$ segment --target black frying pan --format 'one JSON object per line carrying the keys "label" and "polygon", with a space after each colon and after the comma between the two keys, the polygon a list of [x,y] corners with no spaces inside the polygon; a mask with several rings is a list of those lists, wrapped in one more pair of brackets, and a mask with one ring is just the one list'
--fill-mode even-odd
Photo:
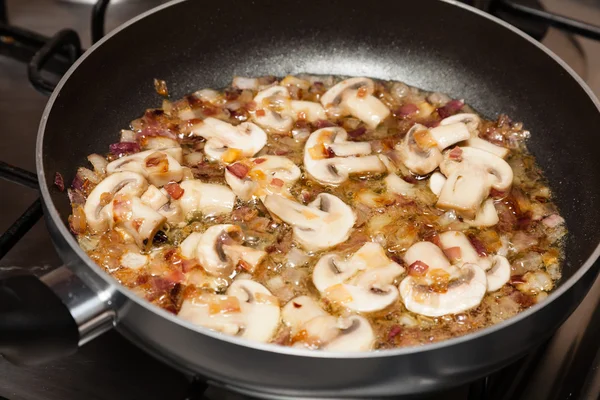
{"label": "black frying pan", "polygon": [[[555,55],[507,24],[467,7],[448,1],[390,1],[366,2],[337,0],[269,1],[246,2],[223,0],[216,2],[175,2],[143,15],[114,32],[91,49],[71,68],[49,101],[40,126],[37,151],[38,171],[50,229],[60,254],[73,274],[64,268],[43,278],[46,287],[29,277],[4,281],[0,291],[7,300],[0,302],[0,352],[15,361],[30,363],[65,354],[115,324],[120,332],[153,355],[181,369],[223,383],[236,390],[272,397],[369,397],[422,392],[460,384],[499,369],[548,337],[575,309],[597,276],[600,234],[600,146],[598,101],[583,82]],[[147,108],[161,104],[152,86],[153,78],[165,79],[174,98],[202,87],[225,87],[234,76],[283,75],[301,72],[361,76],[400,80],[422,88],[444,92],[466,101],[489,118],[503,111],[533,131],[529,146],[546,173],[570,232],[561,285],[546,301],[505,322],[471,334],[427,346],[357,354],[314,352],[247,342],[190,325],[134,296],[91,262],[68,231],[66,221],[71,209],[66,195],[52,186],[55,172],[60,172],[68,182],[89,153],[104,151],[123,127]]]}

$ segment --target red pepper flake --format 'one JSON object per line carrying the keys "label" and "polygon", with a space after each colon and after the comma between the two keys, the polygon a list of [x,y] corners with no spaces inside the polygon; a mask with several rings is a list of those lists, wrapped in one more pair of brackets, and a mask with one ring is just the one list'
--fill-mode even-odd
{"label": "red pepper flake", "polygon": [[54,185],[62,192],[63,192],[65,188],[63,176],[58,172],[55,173]]}
{"label": "red pepper flake", "polygon": [[266,114],[266,112],[262,109],[256,111],[256,116],[260,117],[264,117]]}
{"label": "red pepper flake", "polygon": [[237,178],[242,179],[246,177],[250,170],[250,168],[244,164],[238,162],[231,165],[227,166],[227,170],[232,174],[237,177]]}
{"label": "red pepper flake", "polygon": [[402,177],[403,180],[409,183],[414,184],[418,183],[419,180],[413,175],[407,175]]}
{"label": "red pepper flake", "polygon": [[394,325],[390,330],[388,336],[388,340],[392,340],[393,339],[401,333],[402,329],[402,327],[398,325]]}
{"label": "red pepper flake", "polygon": [[362,98],[366,97],[368,95],[368,91],[366,87],[364,86],[363,86],[359,88],[357,92],[357,97]]}
{"label": "red pepper flake", "polygon": [[423,262],[419,260],[417,260],[408,267],[408,274],[411,276],[424,276],[427,271],[429,268],[429,266]]}
{"label": "red pepper flake", "polygon": [[271,180],[271,185],[277,187],[282,187],[284,185],[284,181],[278,178],[275,178]]}
{"label": "red pepper flake", "polygon": [[302,306],[302,305],[296,302],[293,302],[294,309],[295,308],[301,308]]}
{"label": "red pepper flake", "polygon": [[456,261],[461,259],[462,255],[461,251],[461,247],[456,246],[452,247],[443,249],[443,251],[447,258],[452,262]]}
{"label": "red pepper flake", "polygon": [[184,190],[178,183],[174,182],[168,182],[164,187],[167,192],[173,199],[177,200],[181,198],[184,193]]}
{"label": "red pepper flake", "polygon": [[352,138],[356,138],[362,136],[365,132],[366,134],[366,128],[363,126],[348,132],[348,136],[349,136]]}
{"label": "red pepper flake", "polygon": [[244,108],[249,111],[252,111],[256,109],[257,105],[258,104],[254,101],[249,101],[249,102],[245,104]]}
{"label": "red pepper flake", "polygon": [[266,161],[266,159],[264,158],[258,158],[253,161],[255,165],[256,163],[257,165],[262,163]]}
{"label": "red pepper flake", "polygon": [[473,235],[468,235],[468,238],[470,242],[480,257],[486,257],[488,254],[486,247],[483,242]]}
{"label": "red pepper flake", "polygon": [[458,162],[462,161],[462,154],[463,152],[461,148],[459,147],[454,147],[449,153],[449,158],[455,161],[459,161]]}

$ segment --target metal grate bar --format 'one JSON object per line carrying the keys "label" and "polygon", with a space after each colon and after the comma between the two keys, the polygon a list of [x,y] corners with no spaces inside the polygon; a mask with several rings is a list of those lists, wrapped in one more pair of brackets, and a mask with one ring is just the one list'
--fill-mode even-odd
{"label": "metal grate bar", "polygon": [[38,189],[38,183],[37,176],[33,173],[11,165],[4,162],[0,160],[0,179],[4,179],[17,184],[34,189]]}
{"label": "metal grate bar", "polygon": [[43,211],[41,199],[38,198],[0,237],[0,258],[4,257],[10,250],[37,222],[43,214]]}

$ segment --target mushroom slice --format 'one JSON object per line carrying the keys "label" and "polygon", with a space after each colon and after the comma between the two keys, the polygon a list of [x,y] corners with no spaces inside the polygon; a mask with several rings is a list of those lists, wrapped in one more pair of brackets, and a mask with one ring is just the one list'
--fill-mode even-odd
{"label": "mushroom slice", "polygon": [[332,351],[366,351],[372,348],[375,339],[373,331],[369,323],[365,318],[358,316],[352,316],[345,318],[336,318],[323,311],[315,301],[306,296],[300,296],[289,301],[282,309],[282,320],[290,329],[295,341],[294,347],[306,347],[314,349],[322,349]]}
{"label": "mushroom slice", "polygon": [[[330,254],[321,257],[314,269],[312,278],[315,286],[324,296],[330,297],[340,290],[344,291],[342,302],[344,306],[355,311],[364,312],[370,312],[383,309],[395,302],[398,296],[397,290],[392,284],[394,279],[403,273],[404,269],[398,264],[389,259],[380,245],[372,242],[367,242],[347,261],[338,255]],[[335,296],[330,299],[336,301]]]}
{"label": "mushroom slice", "polygon": [[189,180],[181,182],[180,186],[185,191],[178,201],[182,211],[186,217],[195,212],[201,212],[205,215],[215,215],[229,213],[232,211],[235,203],[235,194],[227,187],[223,185],[204,183],[198,180]]}
{"label": "mushroom slice", "polygon": [[296,335],[303,325],[314,318],[328,315],[325,311],[321,309],[317,302],[308,296],[299,296],[289,301],[282,309],[282,320],[290,329],[292,335]]}
{"label": "mushroom slice", "polygon": [[307,250],[312,251],[322,250],[339,244],[347,239],[356,220],[356,216],[350,207],[337,197],[326,193],[320,193],[315,200],[306,206],[278,195],[267,195],[263,202],[266,208],[271,212],[293,227],[294,238]]}
{"label": "mushroom slice", "polygon": [[155,210],[159,209],[169,202],[169,198],[160,190],[154,185],[149,185],[147,190],[144,192],[140,198],[142,202],[151,207]]}
{"label": "mushroom slice", "polygon": [[440,121],[440,126],[450,125],[458,123],[462,123],[466,125],[472,137],[478,137],[478,128],[481,122],[480,118],[478,115],[470,113],[461,113],[445,118]]}
{"label": "mushroom slice", "polygon": [[[441,290],[437,289],[434,284],[430,283],[428,278],[438,270],[428,270],[426,277],[417,277],[409,276],[404,279],[399,286],[400,294],[407,309],[415,313],[431,317],[438,317],[449,314],[456,314],[478,306],[482,300],[487,290],[487,282],[485,273],[478,265],[466,263],[459,267],[452,267],[443,271],[447,278],[446,287]],[[439,285],[439,279],[436,279],[435,283]]]}
{"label": "mushroom slice", "polygon": [[492,292],[498,290],[507,283],[510,279],[511,273],[511,269],[509,261],[504,257],[499,255],[495,255],[492,259],[492,264],[490,269],[486,272],[487,280],[487,291]]}
{"label": "mushroom slice", "polygon": [[440,248],[431,242],[417,242],[408,249],[403,257],[405,262],[409,266],[418,261],[420,261],[425,264],[431,269],[446,269],[450,267],[450,263],[449,262]]}
{"label": "mushroom slice", "polygon": [[496,208],[495,208],[493,199],[489,198],[484,201],[484,203],[477,212],[475,218],[470,220],[465,218],[463,221],[471,226],[480,227],[488,227],[496,225],[499,221],[499,219]]}
{"label": "mushroom slice", "polygon": [[326,115],[325,111],[321,105],[313,102],[305,101],[292,100],[287,88],[283,86],[272,86],[260,92],[255,96],[254,101],[257,105],[257,109],[252,115],[253,120],[258,124],[271,132],[284,133],[291,130],[295,120],[302,119],[312,122],[322,119],[326,119]]}
{"label": "mushroom slice", "polygon": [[226,295],[218,295],[210,293],[202,293],[191,298],[184,300],[178,316],[195,324],[228,334],[233,335],[260,342],[268,342],[275,333],[280,321],[280,309],[277,298],[273,296],[264,286],[251,280],[244,280],[240,279],[233,282],[227,290]]}
{"label": "mushroom slice", "polygon": [[454,209],[468,219],[474,219],[483,202],[487,197],[491,188],[501,191],[507,191],[512,184],[513,174],[511,167],[503,159],[483,150],[469,147],[461,147],[461,154],[459,160],[452,158],[449,151],[444,156],[444,160],[440,165],[441,172],[448,177],[443,187],[438,200],[437,207],[444,209]]}
{"label": "mushroom slice", "polygon": [[165,223],[166,218],[144,203],[137,197],[135,197],[130,194],[118,193],[106,207],[107,213],[113,216],[109,222],[111,226],[119,226],[132,236],[138,246],[143,249],[147,248],[152,244],[152,240],[154,236],[159,229]]}
{"label": "mushroom slice", "polygon": [[301,171],[299,167],[295,165],[293,161],[285,157],[268,155],[258,158],[250,159],[246,162],[237,163],[227,168],[225,172],[225,179],[232,190],[241,200],[246,201],[250,200],[253,196],[257,196],[261,197],[267,194],[281,194],[287,197],[291,197],[289,190],[301,176]]}
{"label": "mushroom slice", "polygon": [[480,257],[468,238],[464,233],[457,231],[448,231],[440,234],[439,237],[442,248],[452,263],[472,263],[476,264],[485,271],[489,269],[491,266],[492,261],[487,257]]}
{"label": "mushroom slice", "polygon": [[444,148],[468,138],[469,134],[467,127],[461,123],[454,124],[430,129],[420,124],[415,124],[407,133],[403,140],[395,147],[401,160],[408,169],[416,174],[425,175],[431,172],[440,165],[444,158],[441,152]]}
{"label": "mushroom slice", "polygon": [[[237,264],[241,261],[249,265],[252,270],[265,258],[266,252],[257,250],[239,245],[243,238],[243,233],[239,226],[227,224],[221,224],[209,227],[202,235],[198,241],[195,255],[199,262],[206,271],[211,274],[224,276],[229,275]],[[197,238],[192,238],[191,242],[184,247],[185,254],[194,254],[189,249]]]}
{"label": "mushroom slice", "polygon": [[398,194],[409,197],[414,195],[415,190],[415,186],[412,184],[407,182],[403,179],[394,173],[390,173],[384,180],[387,190],[392,193]]}
{"label": "mushroom slice", "polygon": [[277,297],[273,296],[269,290],[262,285],[251,280],[243,279],[238,279],[231,284],[226,293],[227,295],[236,297],[239,300],[244,321],[243,330],[239,335],[244,338],[261,342],[267,342],[273,337],[280,323],[280,309]]}
{"label": "mushroom slice", "polygon": [[509,149],[496,145],[486,140],[482,139],[478,137],[471,137],[466,141],[466,145],[470,147],[480,149],[495,155],[499,157],[504,159],[509,153]]}
{"label": "mushroom slice", "polygon": [[89,195],[84,206],[84,211],[89,228],[92,233],[101,233],[105,231],[109,228],[109,223],[112,219],[112,208],[106,206],[112,203],[112,199],[117,193],[138,196],[142,194],[146,189],[148,185],[144,177],[140,174],[133,172],[128,171],[124,172],[118,172],[108,176],[97,185]]}
{"label": "mushroom slice", "polygon": [[380,100],[373,96],[375,89],[374,81],[367,78],[359,77],[344,80],[330,88],[321,98],[321,102],[330,116],[344,116],[351,115],[361,120],[370,128],[375,128],[385,119],[389,116],[390,111]]}
{"label": "mushroom slice", "polygon": [[430,176],[429,181],[429,187],[431,191],[435,194],[439,196],[444,185],[446,181],[446,177],[442,174],[439,172],[435,172]]}
{"label": "mushroom slice", "polygon": [[194,259],[197,255],[197,249],[199,244],[202,237],[202,233],[198,232],[193,232],[185,239],[180,243],[179,247],[181,255],[189,259]]}
{"label": "mushroom slice", "polygon": [[363,173],[367,172],[378,173],[385,171],[385,167],[377,155],[366,155],[371,153],[370,144],[362,142],[347,142],[347,132],[341,127],[328,127],[313,132],[306,142],[304,152],[304,165],[308,173],[319,182],[326,184],[339,184],[347,180],[350,174]]}
{"label": "mushroom slice", "polygon": [[106,168],[108,174],[123,171],[130,171],[139,173],[146,177],[150,183],[156,186],[162,186],[171,181],[179,182],[183,177],[183,171],[180,164],[182,157],[182,148],[173,148],[156,150],[152,149],[122,157],[109,163]]}
{"label": "mushroom slice", "polygon": [[217,161],[221,161],[226,163],[230,163],[242,157],[251,157],[259,151],[265,146],[267,139],[266,133],[259,127],[253,123],[245,122],[235,126],[215,118],[209,117],[198,123],[192,129],[192,134],[198,136],[204,137],[207,141],[204,148],[205,153],[210,160]]}

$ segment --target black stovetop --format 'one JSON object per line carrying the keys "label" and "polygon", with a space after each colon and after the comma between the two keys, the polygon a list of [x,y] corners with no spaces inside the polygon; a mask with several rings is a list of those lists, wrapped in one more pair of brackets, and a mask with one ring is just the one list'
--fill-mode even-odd
{"label": "black stovetop", "polygon": [[[73,356],[38,367],[18,367],[10,364],[0,358],[0,400],[121,400],[161,400],[206,399],[240,400],[249,398],[235,394],[200,379],[186,376],[155,360],[113,331],[85,345]],[[0,177],[10,175],[14,181],[16,177],[5,162],[27,170],[34,171],[35,136],[46,98],[35,92],[28,82],[25,63],[57,30],[69,27],[78,32],[85,47],[90,43],[89,17],[92,7],[90,0],[63,1],[53,0],[0,0],[0,128],[3,144],[0,148]],[[597,399],[600,393],[600,311],[597,307],[600,297],[600,282],[598,280],[583,303],[551,340],[512,365],[481,380],[450,390],[421,397],[425,399],[464,400]],[[29,218],[20,219],[20,224],[12,228],[12,235],[0,235],[0,275],[27,270],[41,275],[60,264],[42,220],[35,224],[42,210],[36,203],[35,177],[24,172],[17,177],[22,186],[0,179],[0,232],[5,231],[24,211]],[[164,2],[160,0],[122,0],[110,5],[106,20],[108,30],[143,11]],[[547,25],[521,18],[509,20],[539,39],[546,33]],[[57,61],[49,65],[51,70],[60,71],[69,61],[64,57],[57,57]],[[490,0],[464,0],[489,11]],[[26,234],[9,252],[8,247],[19,233]],[[537,6],[536,0],[521,0],[520,3]]]}

